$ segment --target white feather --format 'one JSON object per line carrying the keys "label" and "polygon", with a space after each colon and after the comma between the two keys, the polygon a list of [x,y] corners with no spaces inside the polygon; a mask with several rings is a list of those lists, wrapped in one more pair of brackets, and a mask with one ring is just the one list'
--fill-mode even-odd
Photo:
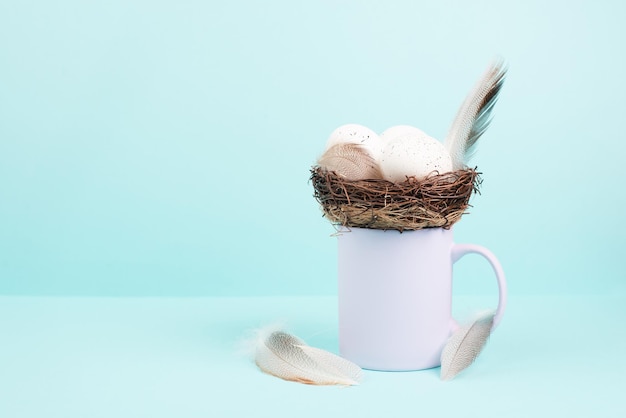
{"label": "white feather", "polygon": [[453,334],[442,351],[441,358],[441,380],[450,380],[473,363],[484,347],[491,333],[493,326],[495,312],[491,312],[482,316],[471,324],[460,328]]}
{"label": "white feather", "polygon": [[491,119],[491,112],[496,102],[507,72],[507,68],[502,60],[497,60],[490,65],[462,104],[452,124],[444,143],[452,158],[454,170],[465,168],[474,151],[477,141],[489,126]]}
{"label": "white feather", "polygon": [[315,385],[340,385],[345,386],[358,385],[361,378],[361,369],[356,365],[344,359],[329,352],[309,346],[300,339],[282,331],[263,332],[263,329],[259,334],[256,344],[255,362],[262,371],[285,380]]}

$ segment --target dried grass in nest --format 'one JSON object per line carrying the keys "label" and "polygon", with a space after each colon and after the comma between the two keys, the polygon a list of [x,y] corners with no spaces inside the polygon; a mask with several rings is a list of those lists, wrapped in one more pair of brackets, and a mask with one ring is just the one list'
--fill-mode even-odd
{"label": "dried grass in nest", "polygon": [[426,228],[437,227],[449,228],[459,220],[469,206],[469,202],[472,192],[478,192],[481,181],[479,174],[475,169],[460,170],[439,175],[434,175],[420,181],[410,176],[404,183],[394,183],[380,179],[351,181],[323,169],[315,165],[311,170],[311,179],[315,191],[314,196],[321,206],[325,217],[334,223],[349,227],[357,227],[375,229],[417,230]]}

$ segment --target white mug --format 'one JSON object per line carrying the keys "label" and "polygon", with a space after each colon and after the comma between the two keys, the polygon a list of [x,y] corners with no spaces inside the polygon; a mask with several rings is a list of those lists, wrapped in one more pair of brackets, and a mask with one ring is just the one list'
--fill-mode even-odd
{"label": "white mug", "polygon": [[341,356],[366,369],[388,371],[403,371],[427,369],[439,366],[441,353],[449,337],[458,327],[451,314],[452,289],[452,265],[465,254],[476,253],[486,258],[494,270],[499,287],[499,301],[494,320],[494,328],[501,321],[506,303],[506,282],[500,263],[490,251],[483,247],[470,244],[454,244],[452,230],[433,228],[411,231],[382,230],[342,227],[338,233],[338,291],[339,313],[339,342]]}

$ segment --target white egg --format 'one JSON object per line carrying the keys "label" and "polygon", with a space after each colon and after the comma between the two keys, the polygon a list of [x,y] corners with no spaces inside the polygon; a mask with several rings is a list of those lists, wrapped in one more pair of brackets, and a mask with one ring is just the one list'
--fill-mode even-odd
{"label": "white egg", "polygon": [[380,135],[380,138],[383,143],[387,143],[397,138],[404,136],[427,137],[428,135],[421,130],[415,127],[407,125],[397,125],[399,126],[394,126],[387,129]]}
{"label": "white egg", "polygon": [[348,124],[340,127],[333,131],[327,141],[325,152],[337,144],[356,144],[362,146],[376,161],[381,157],[383,145],[377,133],[364,126],[356,124]]}
{"label": "white egg", "polygon": [[387,180],[396,183],[402,182],[406,180],[407,176],[413,176],[419,179],[423,179],[432,174],[442,174],[452,170],[452,163],[450,155],[442,143],[433,138],[426,135],[403,135],[399,136],[387,143],[383,149],[383,153],[380,162],[380,167],[383,177]]}

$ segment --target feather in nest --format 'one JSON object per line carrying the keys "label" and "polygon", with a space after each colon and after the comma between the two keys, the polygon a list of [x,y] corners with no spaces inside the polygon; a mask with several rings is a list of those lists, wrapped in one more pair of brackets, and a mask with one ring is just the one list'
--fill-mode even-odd
{"label": "feather in nest", "polygon": [[444,143],[452,158],[454,170],[464,169],[474,153],[477,141],[487,129],[492,119],[492,110],[496,103],[507,73],[507,68],[503,60],[496,60],[489,66],[460,107],[447,135]]}
{"label": "feather in nest", "polygon": [[318,160],[317,164],[321,167],[329,171],[333,171],[349,180],[355,180],[383,178],[378,164],[365,148],[357,144],[336,144],[328,149]]}

